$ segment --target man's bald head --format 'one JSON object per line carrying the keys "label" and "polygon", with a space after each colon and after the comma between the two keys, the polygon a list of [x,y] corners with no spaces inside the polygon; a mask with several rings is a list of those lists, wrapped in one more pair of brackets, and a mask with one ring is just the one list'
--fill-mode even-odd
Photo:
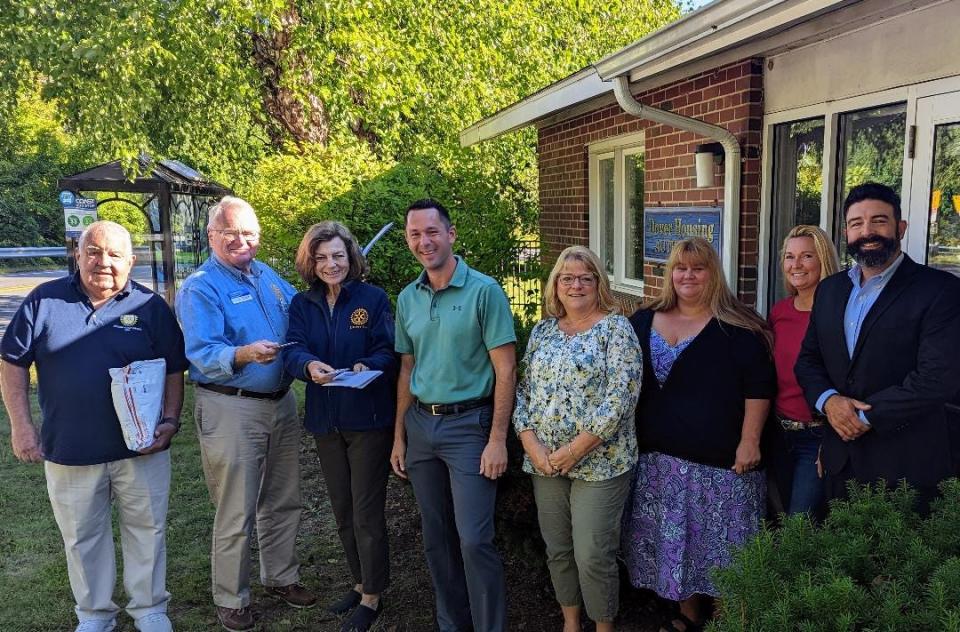
{"label": "man's bald head", "polygon": [[82,233],[79,240],[79,248],[82,252],[88,244],[92,241],[94,236],[104,236],[108,235],[119,239],[126,246],[125,254],[132,254],[132,239],[128,230],[118,223],[106,220],[100,220],[89,225]]}

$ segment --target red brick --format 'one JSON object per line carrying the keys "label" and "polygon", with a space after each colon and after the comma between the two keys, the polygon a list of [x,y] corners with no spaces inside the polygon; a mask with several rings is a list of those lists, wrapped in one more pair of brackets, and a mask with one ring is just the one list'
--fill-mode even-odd
{"label": "red brick", "polygon": [[[692,153],[696,145],[706,140],[691,133],[626,115],[616,104],[540,129],[537,144],[541,212],[540,219],[544,251],[553,257],[564,247],[573,243],[587,244],[589,240],[586,144],[645,129],[646,167],[645,204],[652,206],[711,205],[722,202],[722,188],[695,189]],[[762,119],[762,64],[754,60],[744,60],[636,95],[641,101],[655,106],[670,100],[670,108],[685,115],[716,123],[720,121],[741,140],[745,150],[751,146],[759,150]],[[741,271],[738,292],[745,301],[755,297],[760,170],[759,159],[744,160],[741,199]],[[645,295],[654,296],[662,284],[663,265],[644,265]],[[718,182],[722,182],[722,169],[717,169]]]}

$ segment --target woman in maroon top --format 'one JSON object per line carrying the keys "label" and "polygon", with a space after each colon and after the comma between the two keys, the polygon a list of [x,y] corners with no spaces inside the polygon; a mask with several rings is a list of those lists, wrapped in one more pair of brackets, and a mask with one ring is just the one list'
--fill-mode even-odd
{"label": "woman in maroon top", "polygon": [[782,428],[787,448],[785,467],[776,469],[790,473],[783,478],[792,479],[790,486],[780,486],[783,505],[789,515],[804,512],[814,515],[823,500],[823,487],[817,463],[825,418],[810,410],[794,375],[794,366],[808,325],[816,288],[820,280],[838,271],[839,267],[837,252],[827,234],[817,226],[799,225],[791,230],[785,238],[781,255],[781,263],[785,287],[789,295],[772,307],[769,318],[774,334],[774,358],[777,372],[778,392],[775,402],[775,413]]}

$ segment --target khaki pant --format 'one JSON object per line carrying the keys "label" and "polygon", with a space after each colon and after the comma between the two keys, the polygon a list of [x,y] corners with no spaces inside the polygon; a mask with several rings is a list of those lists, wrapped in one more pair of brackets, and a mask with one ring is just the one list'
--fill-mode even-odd
{"label": "khaki pant", "polygon": [[250,605],[249,579],[251,563],[250,541],[255,519],[259,546],[261,584],[268,586],[285,586],[299,581],[299,566],[294,548],[301,514],[299,455],[301,425],[296,413],[296,401],[292,392],[275,401],[220,394],[200,388],[196,390],[195,417],[199,434],[204,472],[211,499],[215,507],[211,556],[211,576],[214,605],[237,609]]}
{"label": "khaki pant", "polygon": [[115,551],[111,521],[111,501],[118,511],[123,561],[123,585],[129,600],[125,610],[135,619],[157,612],[166,612],[169,595],[165,588],[166,553],[165,544],[165,527],[170,481],[170,452],[164,452],[89,466],[69,466],[46,462],[45,470],[48,493],[55,518],[64,542],[69,580],[76,604],[76,613],[80,621],[113,619],[119,610],[112,597],[116,579]]}
{"label": "khaki pant", "polygon": [[547,477],[533,474],[532,480],[541,531],[546,545],[547,564],[560,606],[580,606],[582,601],[590,619],[597,622],[613,622],[618,610],[619,582],[616,558],[620,540],[621,518],[633,474],[632,470],[611,479],[593,482],[563,477]]}

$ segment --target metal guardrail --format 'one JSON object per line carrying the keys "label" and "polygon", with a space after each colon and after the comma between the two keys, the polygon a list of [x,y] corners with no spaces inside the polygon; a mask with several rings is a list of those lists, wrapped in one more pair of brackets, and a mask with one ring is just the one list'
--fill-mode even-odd
{"label": "metal guardrail", "polygon": [[65,247],[13,247],[11,248],[0,248],[0,259],[9,258],[22,258],[53,257],[55,258],[68,256]]}
{"label": "metal guardrail", "polygon": [[[65,247],[11,247],[9,248],[0,248],[0,259],[11,258],[35,258],[40,257],[65,258],[69,256]],[[143,246],[135,246],[133,252],[140,258],[150,256],[150,248]]]}

